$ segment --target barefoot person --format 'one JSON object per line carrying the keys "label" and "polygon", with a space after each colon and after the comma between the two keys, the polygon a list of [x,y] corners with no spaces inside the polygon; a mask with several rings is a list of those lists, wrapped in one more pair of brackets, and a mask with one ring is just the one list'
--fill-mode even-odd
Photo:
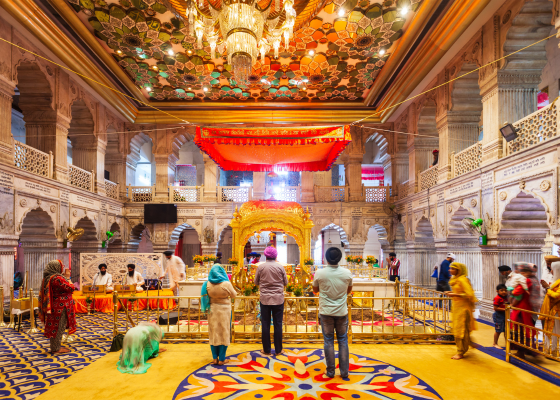
{"label": "barefoot person", "polygon": [[72,297],[74,286],[63,276],[64,268],[62,261],[58,260],[53,260],[48,263],[44,271],[39,298],[39,317],[45,324],[44,336],[50,339],[50,348],[51,354],[58,353],[67,353],[71,350],[61,346],[62,339],[65,329],[69,328],[69,334],[73,334],[76,330],[76,324],[74,306],[74,301]]}
{"label": "barefoot person", "polygon": [[208,309],[208,325],[209,341],[213,358],[213,364],[223,365],[227,362],[225,359],[227,348],[230,344],[231,332],[231,302],[236,296],[236,292],[231,283],[224,268],[218,264],[214,264],[208,276],[208,281],[203,284],[201,291],[201,310],[205,313]]}
{"label": "barefoot person", "polygon": [[463,358],[465,353],[468,351],[470,343],[470,333],[476,329],[475,321],[473,316],[474,306],[477,300],[467,275],[467,266],[461,263],[453,262],[450,266],[450,272],[452,276],[449,283],[453,291],[444,292],[453,299],[452,308],[452,317],[453,331],[458,351],[452,358],[456,360]]}
{"label": "barefoot person", "polygon": [[123,341],[123,347],[121,355],[117,364],[117,368],[121,373],[138,374],[146,373],[151,364],[147,363],[148,359],[157,357],[161,353],[167,350],[159,347],[159,344],[163,338],[164,332],[157,324],[148,322],[140,322],[137,326],[128,330]]}

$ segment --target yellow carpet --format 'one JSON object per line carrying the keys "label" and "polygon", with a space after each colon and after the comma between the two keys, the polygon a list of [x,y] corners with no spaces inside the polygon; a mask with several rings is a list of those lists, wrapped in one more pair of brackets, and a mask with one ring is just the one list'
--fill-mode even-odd
{"label": "yellow carpet", "polygon": [[[467,358],[457,361],[449,359],[454,353],[454,346],[444,345],[350,345],[350,352],[385,362],[414,375],[430,386],[445,400],[464,399],[522,399],[558,400],[559,389],[552,384],[542,380],[516,367],[473,349],[467,354]],[[195,344],[166,344],[167,352],[161,354],[157,359],[151,360],[152,366],[145,375],[125,375],[118,372],[115,367],[120,353],[110,353],[62,382],[54,386],[37,398],[41,400],[89,399],[120,400],[135,400],[172,399],[180,383],[192,372],[208,364],[211,359],[209,345]],[[258,350],[258,345],[231,345],[227,354]],[[321,346],[306,344],[304,345],[287,345],[286,348],[321,348]],[[212,400],[227,397],[228,393],[209,396]],[[405,400],[408,396],[398,395],[392,399]]]}

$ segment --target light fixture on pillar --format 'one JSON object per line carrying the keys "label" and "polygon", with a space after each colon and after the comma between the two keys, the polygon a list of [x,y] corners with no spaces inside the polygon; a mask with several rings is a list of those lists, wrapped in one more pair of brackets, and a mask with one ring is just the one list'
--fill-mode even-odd
{"label": "light fixture on pillar", "polygon": [[507,142],[508,142],[512,141],[516,139],[518,135],[517,134],[518,129],[514,127],[511,123],[506,122],[500,129],[500,131],[504,137]]}
{"label": "light fixture on pillar", "polygon": [[287,242],[287,234],[284,234],[283,237],[283,241],[285,245]]}

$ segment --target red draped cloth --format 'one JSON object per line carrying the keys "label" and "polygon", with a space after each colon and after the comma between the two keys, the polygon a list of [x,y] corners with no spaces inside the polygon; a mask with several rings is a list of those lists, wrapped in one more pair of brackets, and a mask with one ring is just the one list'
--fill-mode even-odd
{"label": "red draped cloth", "polygon": [[69,329],[69,334],[76,332],[76,324],[74,308],[74,303],[72,295],[74,288],[63,276],[58,275],[51,277],[50,282],[51,312],[44,315],[44,321],[45,327],[44,332],[44,336],[48,338],[54,338],[57,332],[62,314],[66,308],[67,316],[67,324],[66,328]]}

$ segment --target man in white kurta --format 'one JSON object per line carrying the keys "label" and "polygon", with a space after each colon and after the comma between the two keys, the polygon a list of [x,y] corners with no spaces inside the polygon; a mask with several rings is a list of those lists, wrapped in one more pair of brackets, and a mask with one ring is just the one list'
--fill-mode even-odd
{"label": "man in white kurta", "polygon": [[133,264],[128,264],[127,266],[128,270],[128,274],[126,276],[126,285],[135,285],[136,287],[136,291],[139,292],[143,291],[142,286],[145,282],[140,272],[135,271],[136,266]]}
{"label": "man in white kurta", "polygon": [[93,281],[95,282],[95,285],[105,285],[106,289],[106,292],[111,292],[113,291],[113,287],[112,276],[111,274],[107,272],[107,265],[105,264],[101,264],[97,267],[99,268],[99,272],[93,277]]}
{"label": "man in white kurta", "polygon": [[164,254],[166,259],[165,262],[165,270],[164,274],[160,279],[167,275],[169,280],[170,285],[170,289],[174,291],[178,296],[178,282],[185,280],[186,276],[185,265],[182,259],[174,255],[173,256],[173,251],[165,251]]}

